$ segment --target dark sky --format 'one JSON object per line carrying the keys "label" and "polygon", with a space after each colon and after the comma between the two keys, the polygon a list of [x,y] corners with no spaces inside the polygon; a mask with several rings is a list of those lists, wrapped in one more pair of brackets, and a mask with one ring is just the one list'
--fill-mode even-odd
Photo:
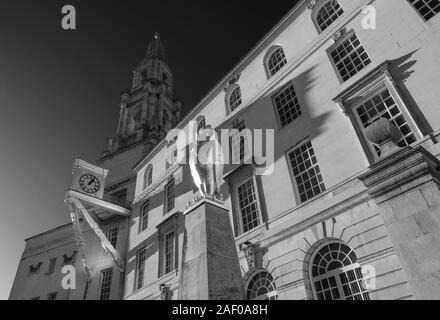
{"label": "dark sky", "polygon": [[[223,76],[227,74],[239,61],[294,5],[295,1],[276,0],[264,5],[257,1],[176,1],[160,0],[156,1],[48,0],[0,0],[0,212],[2,219],[0,223],[0,299],[7,299],[24,245],[24,239],[68,222],[68,214],[63,204],[64,192],[70,184],[72,160],[78,158],[94,162],[104,147],[106,138],[115,134],[119,107],[119,93],[131,85],[132,71],[143,58],[155,31],[159,32],[166,51],[166,59],[174,74],[176,93],[183,103],[185,112],[195,106]],[[77,30],[67,32],[61,28],[61,8],[65,5],[74,5],[77,11]]]}

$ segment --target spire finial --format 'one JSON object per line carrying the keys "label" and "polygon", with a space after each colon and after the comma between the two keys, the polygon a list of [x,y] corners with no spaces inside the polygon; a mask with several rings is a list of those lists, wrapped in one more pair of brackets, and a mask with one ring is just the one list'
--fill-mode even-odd
{"label": "spire finial", "polygon": [[164,49],[160,39],[160,36],[158,32],[155,32],[154,35],[154,39],[150,42],[147,53],[147,58],[155,58],[164,59]]}

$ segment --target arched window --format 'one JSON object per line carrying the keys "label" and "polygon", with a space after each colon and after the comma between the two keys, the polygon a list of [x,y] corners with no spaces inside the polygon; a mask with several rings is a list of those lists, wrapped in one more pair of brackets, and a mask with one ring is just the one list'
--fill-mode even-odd
{"label": "arched window", "polygon": [[350,247],[339,241],[332,241],[326,243],[318,248],[315,252],[311,261],[310,271],[314,295],[317,300],[370,300],[368,292],[364,287],[363,278],[361,267],[357,262],[357,258],[355,253]]}
{"label": "arched window", "polygon": [[267,57],[265,61],[267,72],[269,77],[271,77],[274,75],[287,64],[287,61],[283,48],[279,46],[276,46],[269,51]]}
{"label": "arched window", "polygon": [[260,271],[251,277],[248,283],[247,288],[247,300],[277,300],[278,297],[275,282],[272,276],[269,272],[262,270],[264,271]]}
{"label": "arched window", "polygon": [[144,190],[152,184],[153,180],[153,166],[151,165],[149,165],[146,170],[144,174],[143,188]]}
{"label": "arched window", "polygon": [[325,30],[340,16],[344,13],[344,12],[337,0],[330,0],[325,3],[319,10],[316,15],[315,21],[320,31],[321,32]]}
{"label": "arched window", "polygon": [[242,103],[241,90],[239,86],[237,84],[231,91],[228,96],[228,103],[230,112],[232,112],[239,107]]}

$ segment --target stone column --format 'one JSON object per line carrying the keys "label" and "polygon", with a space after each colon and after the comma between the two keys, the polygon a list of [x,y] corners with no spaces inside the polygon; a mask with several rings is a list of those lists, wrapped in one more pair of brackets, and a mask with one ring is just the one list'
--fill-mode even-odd
{"label": "stone column", "polygon": [[244,296],[243,282],[229,215],[229,210],[225,208],[221,202],[204,198],[193,205],[185,212],[185,234],[182,272],[179,293],[179,300],[242,300]]}
{"label": "stone column", "polygon": [[360,177],[367,188],[370,195],[376,202],[401,263],[416,299],[440,299],[440,175],[439,171],[440,161],[430,153],[422,147],[401,149],[391,146],[391,142],[399,140],[395,128],[382,120],[368,128],[367,137],[373,142],[380,146],[384,153],[377,163],[371,166],[369,172]]}

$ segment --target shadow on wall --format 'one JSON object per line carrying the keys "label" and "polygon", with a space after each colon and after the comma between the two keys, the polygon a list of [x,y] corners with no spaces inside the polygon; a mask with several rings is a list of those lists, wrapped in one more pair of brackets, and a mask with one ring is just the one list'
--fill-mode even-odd
{"label": "shadow on wall", "polygon": [[411,69],[416,65],[417,61],[413,59],[411,60],[414,54],[419,51],[419,48],[399,58],[390,61],[392,67],[391,72],[396,82],[396,88],[399,92],[403,99],[409,103],[407,106],[411,115],[413,116],[417,124],[420,129],[423,136],[429,135],[433,133],[433,129],[415,101],[406,86],[405,83],[412,75],[416,70]]}

